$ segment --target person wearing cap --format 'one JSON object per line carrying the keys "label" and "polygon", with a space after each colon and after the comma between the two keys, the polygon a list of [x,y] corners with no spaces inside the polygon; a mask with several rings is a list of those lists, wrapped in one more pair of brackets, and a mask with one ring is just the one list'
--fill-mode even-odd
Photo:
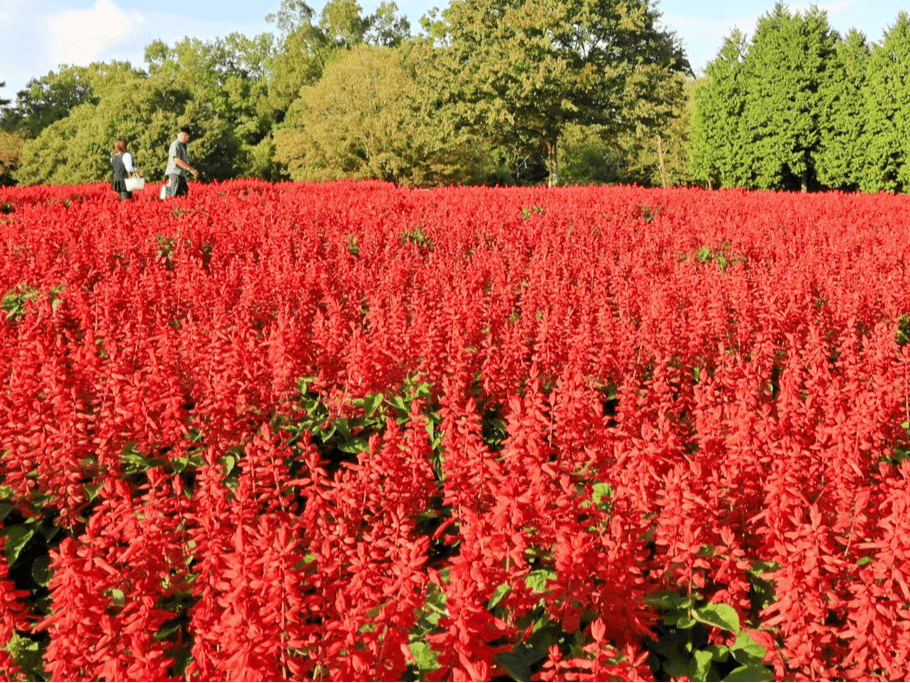
{"label": "person wearing cap", "polygon": [[198,176],[198,171],[190,165],[186,146],[190,138],[190,130],[186,127],[181,127],[176,140],[172,142],[169,149],[167,167],[165,172],[167,185],[166,197],[187,195],[189,190],[187,178],[190,173],[194,178]]}

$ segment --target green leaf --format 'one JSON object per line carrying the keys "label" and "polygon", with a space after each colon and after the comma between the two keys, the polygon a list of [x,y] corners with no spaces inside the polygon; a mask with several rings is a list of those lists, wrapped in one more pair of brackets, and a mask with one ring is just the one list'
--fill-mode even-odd
{"label": "green leaf", "polygon": [[740,667],[730,672],[723,680],[732,683],[754,681],[773,681],[775,678],[772,670],[763,666],[750,665]]}
{"label": "green leaf", "polygon": [[96,484],[85,484],[84,488],[89,502],[93,501],[97,496],[104,486],[103,482],[100,482]]}
{"label": "green leaf", "polygon": [[32,568],[31,571],[33,580],[40,586],[47,587],[49,583],[52,573],[50,569],[50,559],[47,555],[43,555],[36,558],[32,564]]}
{"label": "green leaf", "polygon": [[752,636],[747,632],[740,632],[731,648],[732,653],[734,657],[740,664],[747,665],[760,665],[766,654],[766,650],[763,646],[756,642]]}
{"label": "green leaf", "polygon": [[547,592],[547,587],[548,581],[556,579],[556,573],[548,568],[531,571],[525,579],[525,583],[527,587],[536,593],[543,593]]}
{"label": "green leaf", "polygon": [[695,651],[693,658],[690,663],[689,670],[689,676],[692,681],[707,681],[708,677],[713,661],[713,657],[711,652],[704,650]]}
{"label": "green leaf", "polygon": [[677,593],[669,592],[661,592],[646,597],[646,604],[658,609],[669,610],[687,610],[692,607],[692,600],[686,596]]}
{"label": "green leaf", "polygon": [[419,641],[409,643],[409,647],[411,652],[414,657],[417,666],[420,671],[432,671],[439,668],[436,654],[426,642]]}
{"label": "green leaf", "polygon": [[367,450],[368,446],[368,438],[365,436],[358,436],[339,444],[338,448],[342,451],[349,454],[354,454],[361,453]]}
{"label": "green leaf", "polygon": [[724,604],[715,604],[711,603],[695,610],[695,617],[697,621],[729,631],[738,633],[740,629],[740,624],[738,615],[732,607]]}
{"label": "green leaf", "polygon": [[606,507],[609,503],[613,495],[612,487],[608,484],[603,482],[597,482],[593,485],[592,496],[595,505],[599,508]]}
{"label": "green leaf", "polygon": [[503,599],[510,589],[510,585],[507,583],[503,583],[497,587],[493,594],[488,602],[487,609],[491,610]]}
{"label": "green leaf", "polygon": [[37,526],[26,523],[7,527],[5,530],[6,537],[5,548],[8,566],[12,566],[28,543],[38,530]]}
{"label": "green leaf", "polygon": [[384,395],[381,393],[367,395],[363,400],[363,406],[366,416],[370,417],[373,416],[381,405],[384,399]]}
{"label": "green leaf", "polygon": [[672,619],[668,615],[667,622],[681,629],[692,629],[698,621],[693,617],[691,617],[685,612]]}

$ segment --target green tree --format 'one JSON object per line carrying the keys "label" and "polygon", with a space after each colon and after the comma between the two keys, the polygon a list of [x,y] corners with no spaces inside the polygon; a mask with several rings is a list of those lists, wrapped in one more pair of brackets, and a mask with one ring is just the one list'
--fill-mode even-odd
{"label": "green tree", "polygon": [[301,0],[283,0],[278,12],[267,15],[266,20],[275,23],[281,32],[280,44],[276,55],[270,62],[271,77],[269,91],[269,102],[276,120],[280,122],[295,100],[301,96],[302,89],[313,85],[319,80],[329,62],[340,52],[363,44],[390,46],[398,45],[409,39],[409,24],[405,18],[396,17],[397,7],[394,2],[383,1],[374,14],[364,17],[358,0],[329,0],[318,15],[310,6]]}
{"label": "green tree", "polygon": [[[292,105],[284,122],[275,132],[275,158],[286,166],[293,179],[320,180],[339,178],[374,178],[415,185],[432,184],[448,180],[457,166],[459,174],[470,176],[471,160],[477,152],[469,153],[467,145],[454,151],[452,144],[422,112],[417,90],[408,63],[409,53],[405,50],[362,45],[347,51],[327,66],[324,76],[314,86],[304,89],[303,96]],[[453,168],[452,158],[459,159]]]}
{"label": "green tree", "polygon": [[560,141],[560,168],[562,182],[569,184],[632,183],[649,186],[664,186],[686,184],[691,180],[688,168],[688,151],[685,144],[688,139],[695,81],[677,73],[685,93],[668,119],[661,125],[654,127],[640,124],[633,129],[617,135],[611,135],[600,126],[584,126],[573,124],[567,126]]}
{"label": "green tree", "polygon": [[743,184],[745,180],[742,170],[743,140],[740,124],[745,104],[746,86],[743,66],[748,48],[745,34],[735,29],[724,41],[716,57],[707,65],[704,77],[697,81],[694,88],[694,103],[689,141],[690,172],[695,180],[706,184],[710,187],[727,187]]}
{"label": "green tree", "polygon": [[866,162],[861,183],[862,189],[870,192],[884,191],[905,192],[910,191],[910,77],[910,16],[905,12],[901,12],[896,21],[885,33],[883,41],[873,48],[869,61],[865,93],[865,133],[863,137],[863,145],[866,151]]}
{"label": "green tree", "polygon": [[15,183],[13,174],[18,168],[21,160],[22,152],[24,145],[24,138],[19,134],[0,131],[0,186],[7,185],[11,185]]}
{"label": "green tree", "polygon": [[379,5],[376,11],[368,19],[368,28],[365,38],[365,42],[370,45],[389,47],[399,46],[411,38],[410,23],[406,17],[397,14],[398,8],[396,4],[387,0],[383,0]]}
{"label": "green tree", "polygon": [[204,179],[225,179],[245,174],[247,159],[236,135],[235,124],[218,110],[215,102],[198,97],[196,93],[161,74],[148,78],[136,77],[122,88],[103,97],[97,104],[89,103],[78,105],[65,117],[48,126],[36,139],[27,141],[23,149],[21,165],[13,176],[23,184],[65,184],[100,181],[110,177],[109,159],[113,141],[123,137],[147,179],[163,178],[168,148],[181,124],[188,124],[195,130],[189,153]]}
{"label": "green tree", "polygon": [[135,76],[133,80],[95,104],[89,103],[78,105],[65,117],[48,126],[33,140],[26,141],[22,153],[21,165],[13,176],[20,182],[26,184],[67,184],[98,181],[110,177],[109,159],[114,139],[124,138],[138,165],[149,179],[163,176],[168,145],[175,135],[177,125],[175,117],[185,113],[193,97],[188,91],[173,87],[160,79],[147,79]]}
{"label": "green tree", "polygon": [[115,62],[109,65],[97,63],[86,67],[64,66],[41,77],[29,80],[24,89],[17,92],[15,103],[4,110],[0,127],[9,132],[18,132],[29,138],[36,138],[43,129],[68,115],[73,108],[81,104],[99,102],[101,91],[134,75],[128,63]]}
{"label": "green tree", "polygon": [[826,13],[814,6],[803,14],[793,14],[779,1],[773,10],[759,19],[752,42],[744,63],[746,75],[746,97],[742,120],[744,147],[742,162],[751,172],[751,185],[767,189],[801,189],[805,191],[817,185],[815,166],[820,141],[819,126],[822,108],[819,92],[829,65],[833,62],[838,35],[829,26]]}
{"label": "green tree", "polygon": [[[274,56],[273,37],[264,33],[252,39],[236,34],[206,42],[187,38],[171,47],[158,40],[146,47],[145,57],[152,79],[190,93],[190,101],[180,111],[181,121],[194,129],[197,149],[210,146],[220,151],[220,156],[213,154],[204,166],[210,177],[222,178],[237,175],[257,175],[268,177],[272,175],[269,164],[261,159],[259,146],[267,143],[275,118],[268,102],[268,62]],[[178,113],[172,115],[175,131]]]}
{"label": "green tree", "polygon": [[865,132],[864,93],[870,50],[864,34],[852,29],[843,41],[838,42],[834,58],[830,64],[819,92],[821,101],[821,115],[819,120],[820,136],[818,150],[815,156],[818,180],[824,186],[845,191],[856,191],[861,185],[865,154]]}
{"label": "green tree", "polygon": [[673,103],[682,95],[673,74],[690,69],[674,34],[658,28],[659,13],[645,0],[558,0],[547,4],[532,0],[453,0],[438,22],[428,26],[441,45],[435,68],[438,88],[447,95],[445,105],[456,124],[490,136],[496,144],[524,152],[538,151],[546,157],[551,185],[558,180],[558,143],[567,124],[599,125],[607,135],[634,128],[643,118],[655,125],[669,107],[636,107],[637,102]]}

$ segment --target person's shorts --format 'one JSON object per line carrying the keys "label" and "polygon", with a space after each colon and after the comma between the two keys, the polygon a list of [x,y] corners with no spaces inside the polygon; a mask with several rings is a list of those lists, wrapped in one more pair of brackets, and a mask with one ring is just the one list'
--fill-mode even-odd
{"label": "person's shorts", "polygon": [[168,175],[167,184],[168,188],[167,193],[168,196],[180,196],[187,195],[189,190],[187,180],[184,176],[177,174]]}

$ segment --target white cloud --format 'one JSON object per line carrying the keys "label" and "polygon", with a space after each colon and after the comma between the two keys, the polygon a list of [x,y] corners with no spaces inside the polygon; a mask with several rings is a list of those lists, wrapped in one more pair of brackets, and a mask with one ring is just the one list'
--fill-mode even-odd
{"label": "white cloud", "polygon": [[125,46],[133,40],[146,23],[144,16],[137,11],[125,12],[110,0],[96,0],[93,6],[87,9],[69,9],[48,17],[47,22],[52,62],[60,64],[86,65],[99,59],[111,49]]}

